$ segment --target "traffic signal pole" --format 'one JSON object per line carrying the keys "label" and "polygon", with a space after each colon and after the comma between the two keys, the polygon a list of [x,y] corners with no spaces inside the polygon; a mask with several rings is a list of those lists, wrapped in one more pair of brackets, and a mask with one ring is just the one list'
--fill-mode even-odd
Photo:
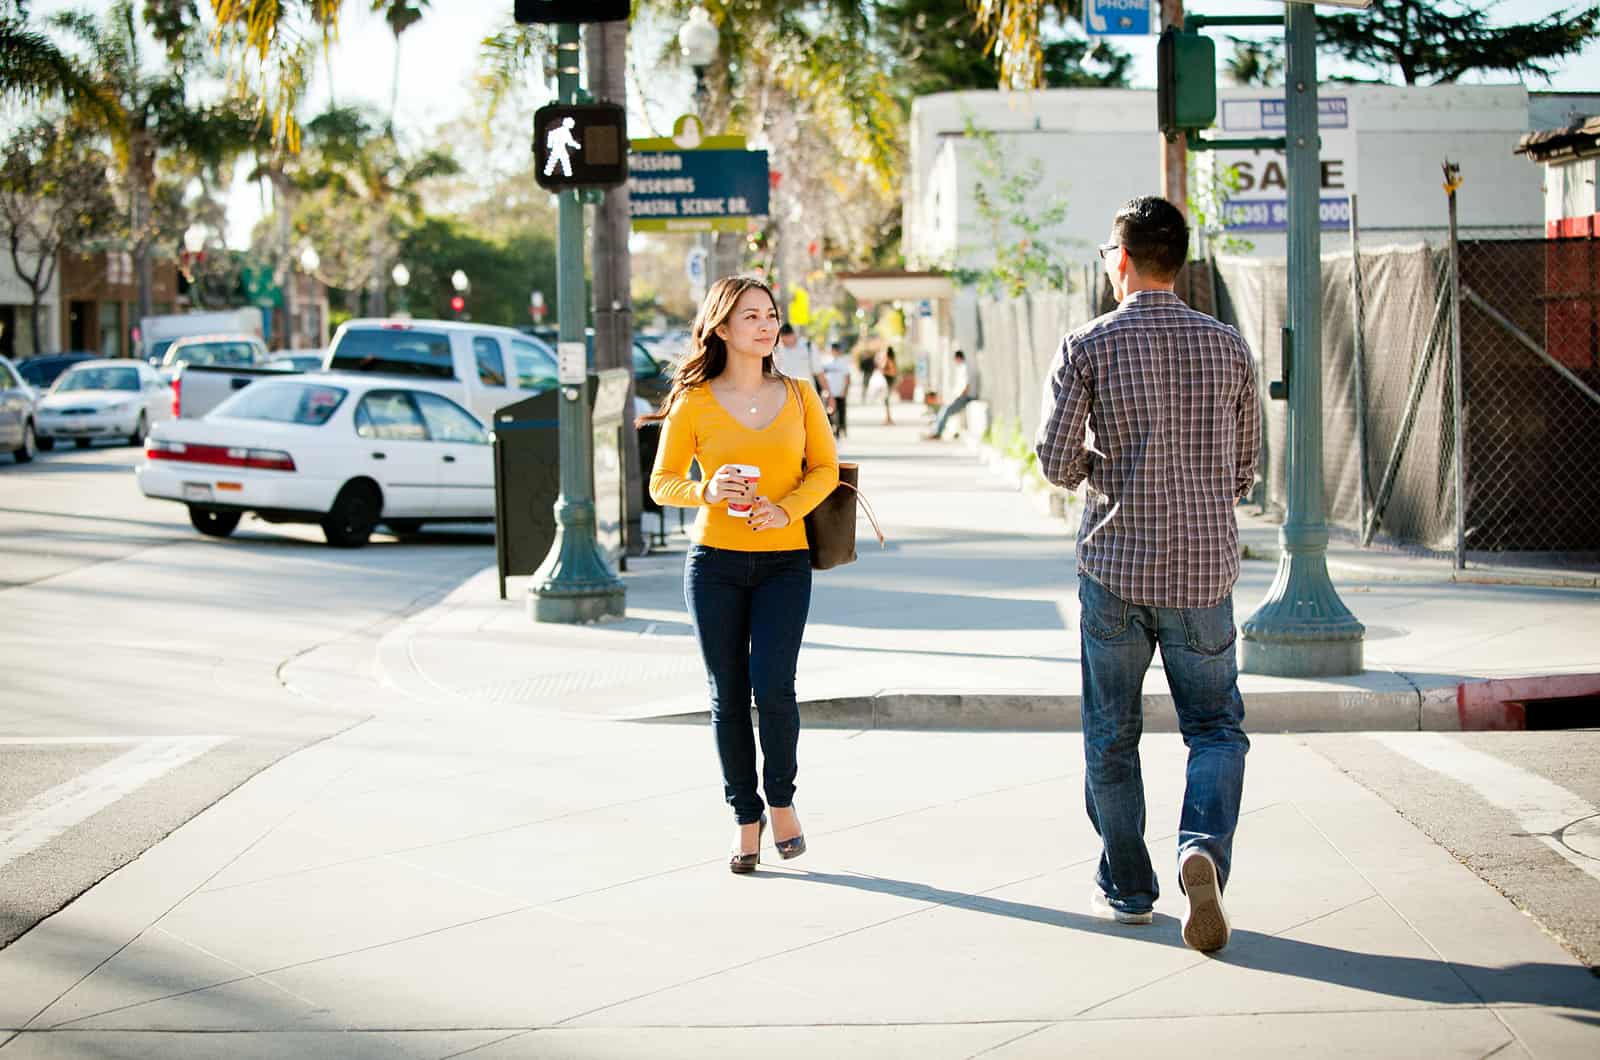
{"label": "traffic signal pole", "polygon": [[1362,673],[1364,628],[1345,606],[1331,582],[1326,565],[1328,534],[1325,514],[1322,436],[1322,393],[1319,116],[1315,12],[1310,2],[1285,3],[1287,71],[1286,92],[1289,324],[1284,337],[1283,367],[1288,403],[1286,520],[1280,531],[1281,553],[1276,577],[1265,601],[1242,625],[1241,669],[1250,673],[1292,677],[1340,676]]}
{"label": "traffic signal pole", "polygon": [[[579,189],[559,190],[558,258],[560,495],[555,508],[556,531],[550,552],[534,576],[528,591],[528,613],[535,622],[586,623],[625,612],[625,588],[609,566],[597,545],[593,479],[592,428],[588,399],[583,209]],[[580,33],[577,24],[563,23],[558,26],[558,94],[561,104],[578,102]]]}

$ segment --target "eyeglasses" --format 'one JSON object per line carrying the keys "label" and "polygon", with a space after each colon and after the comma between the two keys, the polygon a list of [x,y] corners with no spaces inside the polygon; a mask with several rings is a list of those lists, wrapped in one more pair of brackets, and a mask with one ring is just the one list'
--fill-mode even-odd
{"label": "eyeglasses", "polygon": [[1120,248],[1121,244],[1115,243],[1106,243],[1098,246],[1098,253],[1103,263],[1108,253]]}

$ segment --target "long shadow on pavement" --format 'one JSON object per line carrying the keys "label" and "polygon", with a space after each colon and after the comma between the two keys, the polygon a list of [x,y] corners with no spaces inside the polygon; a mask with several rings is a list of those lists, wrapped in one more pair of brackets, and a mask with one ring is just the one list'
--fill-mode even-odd
{"label": "long shadow on pavement", "polygon": [[[1600,1013],[1600,981],[1577,964],[1521,963],[1498,967],[1359,952],[1235,928],[1228,948],[1210,958],[1216,963],[1436,1004],[1507,1004],[1556,1005]],[[1162,947],[1184,948],[1173,917],[1158,913],[1151,927],[1124,927],[1093,916],[888,878],[821,872],[762,873],[767,878],[840,886],[1096,934],[1116,934]]]}

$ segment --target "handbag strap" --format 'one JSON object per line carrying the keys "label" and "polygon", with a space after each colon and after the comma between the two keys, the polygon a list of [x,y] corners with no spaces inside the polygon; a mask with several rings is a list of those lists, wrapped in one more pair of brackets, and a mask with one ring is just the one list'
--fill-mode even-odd
{"label": "handbag strap", "polygon": [[[869,501],[866,496],[856,485],[840,480],[838,485],[852,489],[866,513],[881,547],[886,549],[886,538],[882,531]],[[804,424],[805,402],[797,384],[791,379],[785,377],[786,381],[795,392],[795,396],[801,407]]]}

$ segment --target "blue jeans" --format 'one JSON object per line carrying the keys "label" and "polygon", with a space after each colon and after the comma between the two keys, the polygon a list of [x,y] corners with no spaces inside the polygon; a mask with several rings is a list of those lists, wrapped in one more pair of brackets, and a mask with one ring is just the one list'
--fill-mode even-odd
{"label": "blue jeans", "polygon": [[795,788],[799,718],[795,686],[797,661],[809,609],[812,575],[808,551],[750,552],[693,546],[685,567],[685,597],[706,667],[711,698],[711,722],[723,775],[725,796],[740,824],[756,823],[765,808],[757,787],[755,740],[751,716],[752,691],[756,703],[763,760],[762,783],[768,804],[782,808],[792,804]]}
{"label": "blue jeans", "polygon": [[936,437],[941,436],[950,418],[961,411],[974,399],[966,393],[958,396],[949,403],[945,405],[938,415],[932,433]]}
{"label": "blue jeans", "polygon": [[1086,763],[1085,793],[1088,814],[1104,845],[1095,879],[1113,906],[1128,912],[1149,912],[1160,892],[1144,840],[1146,813],[1138,745],[1142,730],[1142,683],[1158,644],[1183,739],[1189,751],[1178,842],[1179,857],[1196,846],[1213,856],[1223,885],[1230,873],[1232,844],[1238,821],[1248,740],[1242,728],[1244,710],[1237,684],[1232,596],[1211,607],[1180,609],[1129,604],[1088,576],[1079,576],[1083,681],[1082,721]]}

